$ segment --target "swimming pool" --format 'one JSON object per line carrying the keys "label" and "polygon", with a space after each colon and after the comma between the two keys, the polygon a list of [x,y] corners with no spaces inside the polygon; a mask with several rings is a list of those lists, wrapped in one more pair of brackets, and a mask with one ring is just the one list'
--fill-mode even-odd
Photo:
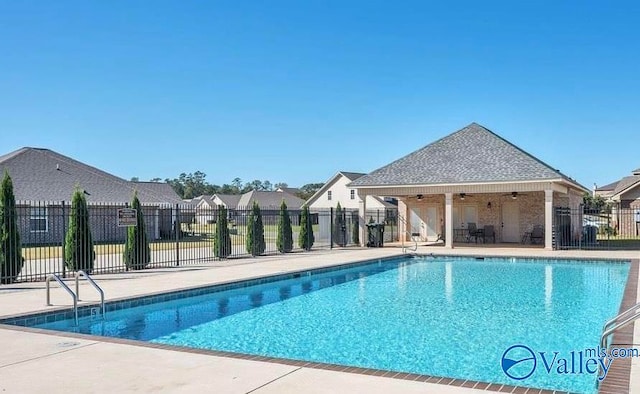
{"label": "swimming pool", "polygon": [[565,375],[549,374],[539,368],[525,380],[516,381],[508,377],[500,366],[503,353],[514,344],[523,344],[538,351],[567,353],[597,346],[603,322],[618,312],[629,269],[629,263],[594,261],[495,259],[410,257],[384,260],[332,270],[323,270],[240,284],[194,290],[192,296],[171,295],[162,303],[159,298],[138,300],[135,307],[109,311],[105,321],[87,316],[75,328],[72,319],[36,324],[27,324],[35,327],[139,340],[172,345],[388,370],[472,380],[588,393],[595,391],[595,376],[586,374]]}

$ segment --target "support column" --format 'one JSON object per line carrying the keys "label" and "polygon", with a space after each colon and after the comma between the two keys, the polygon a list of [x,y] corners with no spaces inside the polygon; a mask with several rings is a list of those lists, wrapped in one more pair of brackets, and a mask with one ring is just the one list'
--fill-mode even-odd
{"label": "support column", "polygon": [[553,247],[552,246],[553,239],[552,237],[553,217],[553,190],[545,190],[545,249],[550,251]]}
{"label": "support column", "polygon": [[408,211],[406,202],[402,199],[398,199],[398,217],[399,215],[397,226],[398,224],[398,229],[399,241],[403,243],[411,241],[407,237],[407,232],[409,231],[408,224],[408,217],[407,213]]}
{"label": "support column", "polygon": [[366,200],[367,196],[362,194],[358,193],[360,199],[359,204],[359,211],[358,216],[359,230],[360,246],[365,247],[367,244],[368,239],[367,235],[366,226],[367,223],[366,218]]}
{"label": "support column", "polygon": [[452,208],[453,202],[452,193],[445,193],[445,248],[453,248],[453,206]]}

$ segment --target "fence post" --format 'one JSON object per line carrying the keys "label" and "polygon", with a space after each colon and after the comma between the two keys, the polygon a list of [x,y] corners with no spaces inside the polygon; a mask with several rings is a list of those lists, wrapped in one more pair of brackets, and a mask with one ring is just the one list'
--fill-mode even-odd
{"label": "fence post", "polygon": [[66,276],[65,252],[66,234],[67,231],[66,226],[66,222],[67,224],[66,218],[65,201],[61,201],[62,213],[62,240],[61,244],[62,246],[61,248],[62,254],[61,258],[62,262],[62,275],[64,279]]}
{"label": "fence post", "polygon": [[175,219],[174,224],[175,228],[175,232],[176,260],[176,266],[180,266],[180,258],[179,247],[181,227],[180,224],[179,208],[179,204],[175,204]]}
{"label": "fence post", "polygon": [[330,249],[333,249],[333,240],[334,222],[334,218],[333,207],[331,207],[330,210]]}

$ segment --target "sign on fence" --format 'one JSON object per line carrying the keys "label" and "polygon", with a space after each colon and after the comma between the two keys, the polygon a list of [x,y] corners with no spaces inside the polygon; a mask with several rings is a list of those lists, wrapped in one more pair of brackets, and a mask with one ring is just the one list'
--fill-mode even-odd
{"label": "sign on fence", "polygon": [[137,210],[130,208],[121,208],[117,210],[117,223],[118,227],[129,227],[137,225]]}

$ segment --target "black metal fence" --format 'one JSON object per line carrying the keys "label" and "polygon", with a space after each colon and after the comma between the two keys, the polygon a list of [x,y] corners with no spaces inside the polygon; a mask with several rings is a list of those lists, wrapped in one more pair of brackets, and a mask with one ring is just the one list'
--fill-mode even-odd
{"label": "black metal fence", "polygon": [[640,208],[621,208],[613,206],[597,210],[591,210],[583,208],[574,209],[566,208],[555,208],[553,218],[554,225],[553,229],[554,249],[610,250],[640,250]]}
{"label": "black metal fence", "polygon": [[[218,210],[197,208],[190,205],[165,205],[142,206],[146,233],[150,246],[151,261],[146,268],[171,267],[221,260],[214,256],[214,237],[217,227]],[[68,275],[72,270],[65,263],[65,236],[69,230],[71,208],[69,202],[18,202],[16,223],[24,262],[18,275],[10,279],[3,273],[2,282],[44,280],[48,274]],[[91,231],[95,256],[92,269],[93,274],[122,272],[127,270],[123,255],[128,227],[120,227],[117,220],[119,210],[129,207],[123,203],[119,204],[89,204],[89,226]],[[322,210],[310,210],[314,240],[312,249],[340,248],[359,245],[358,220],[358,210],[342,210],[338,217],[335,209]],[[250,208],[227,210],[231,243],[231,254],[226,258],[231,259],[250,256],[246,246],[247,230]],[[264,255],[279,254],[276,244],[279,213],[279,208],[263,208],[261,212],[264,229],[265,247]],[[397,209],[367,210],[367,220],[385,224],[384,241],[389,242],[398,240],[397,219]],[[301,210],[288,210],[292,226],[294,252],[302,251],[299,244]]]}

